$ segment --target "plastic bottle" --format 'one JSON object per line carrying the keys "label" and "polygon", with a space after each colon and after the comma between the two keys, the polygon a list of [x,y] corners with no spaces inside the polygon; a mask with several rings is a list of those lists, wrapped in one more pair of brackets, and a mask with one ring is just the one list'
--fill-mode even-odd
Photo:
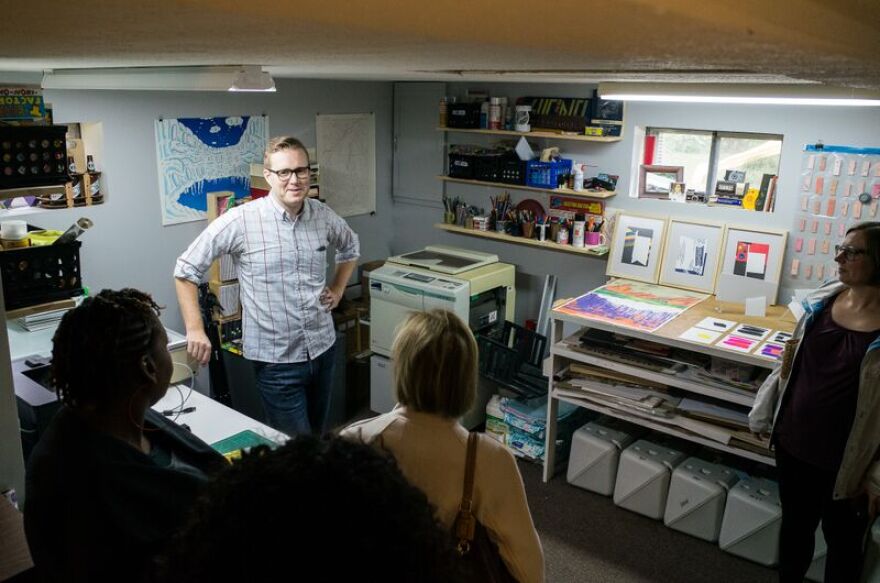
{"label": "plastic bottle", "polygon": [[579,213],[575,215],[575,220],[573,224],[572,235],[572,245],[575,247],[584,247],[585,231],[586,223],[584,215]]}
{"label": "plastic bottle", "polygon": [[581,164],[575,164],[574,169],[574,186],[573,190],[578,192],[583,190],[584,176],[583,168]]}
{"label": "plastic bottle", "polygon": [[501,120],[502,122],[501,113],[502,108],[501,105],[501,98],[497,97],[490,98],[488,125],[488,128],[497,130],[501,128]]}
{"label": "plastic bottle", "polygon": [[447,127],[448,102],[446,96],[442,96],[440,100],[439,105],[439,112],[438,127]]}
{"label": "plastic bottle", "polygon": [[515,108],[515,131],[522,132],[530,132],[530,119],[531,105],[517,105]]}
{"label": "plastic bottle", "polygon": [[489,102],[485,101],[481,104],[480,115],[480,129],[488,129],[489,125]]}

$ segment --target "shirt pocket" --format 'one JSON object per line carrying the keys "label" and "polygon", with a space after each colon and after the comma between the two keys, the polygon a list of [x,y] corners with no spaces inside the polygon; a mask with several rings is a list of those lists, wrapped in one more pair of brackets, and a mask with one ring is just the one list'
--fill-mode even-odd
{"label": "shirt pocket", "polygon": [[305,258],[304,267],[307,266],[309,278],[313,284],[318,284],[323,285],[326,278],[327,268],[327,244],[323,243],[318,246],[307,250]]}

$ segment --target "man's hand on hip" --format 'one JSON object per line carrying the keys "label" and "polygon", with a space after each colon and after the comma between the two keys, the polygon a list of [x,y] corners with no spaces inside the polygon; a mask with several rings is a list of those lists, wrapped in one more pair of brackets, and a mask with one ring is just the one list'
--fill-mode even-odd
{"label": "man's hand on hip", "polygon": [[204,330],[187,332],[187,350],[188,354],[202,365],[206,365],[210,359],[212,347],[210,342]]}
{"label": "man's hand on hip", "polygon": [[319,298],[322,305],[327,312],[331,311],[337,307],[342,297],[343,293],[334,291],[331,287],[325,287]]}

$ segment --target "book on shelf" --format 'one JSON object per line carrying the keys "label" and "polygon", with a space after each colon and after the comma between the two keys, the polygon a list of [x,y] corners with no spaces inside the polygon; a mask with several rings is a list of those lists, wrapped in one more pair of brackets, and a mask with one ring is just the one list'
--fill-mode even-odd
{"label": "book on shelf", "polygon": [[735,197],[727,197],[714,195],[709,197],[707,204],[711,206],[712,205],[737,206],[742,207],[742,199]]}
{"label": "book on shelf", "polygon": [[766,212],[773,212],[775,206],[776,194],[778,182],[778,176],[773,176],[771,180],[769,185],[767,197],[764,204],[763,211]]}
{"label": "book on shelf", "polygon": [[755,210],[763,212],[765,210],[771,182],[775,175],[771,174],[763,174],[759,191],[758,196],[755,202]]}

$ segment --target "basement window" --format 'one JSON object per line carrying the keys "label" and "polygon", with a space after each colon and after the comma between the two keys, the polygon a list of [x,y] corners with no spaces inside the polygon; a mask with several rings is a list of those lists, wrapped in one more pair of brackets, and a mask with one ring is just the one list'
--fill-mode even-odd
{"label": "basement window", "polygon": [[[721,193],[730,182],[738,183],[738,192],[741,197],[747,194],[749,189],[758,189],[768,180],[764,177],[778,175],[783,135],[773,134],[748,133],[646,127],[642,160],[644,166],[671,167],[682,167],[682,181],[686,190],[693,190],[697,202],[712,201],[718,186]],[[663,189],[649,184],[640,184],[639,192],[641,197],[654,198],[669,198],[661,194]]]}

